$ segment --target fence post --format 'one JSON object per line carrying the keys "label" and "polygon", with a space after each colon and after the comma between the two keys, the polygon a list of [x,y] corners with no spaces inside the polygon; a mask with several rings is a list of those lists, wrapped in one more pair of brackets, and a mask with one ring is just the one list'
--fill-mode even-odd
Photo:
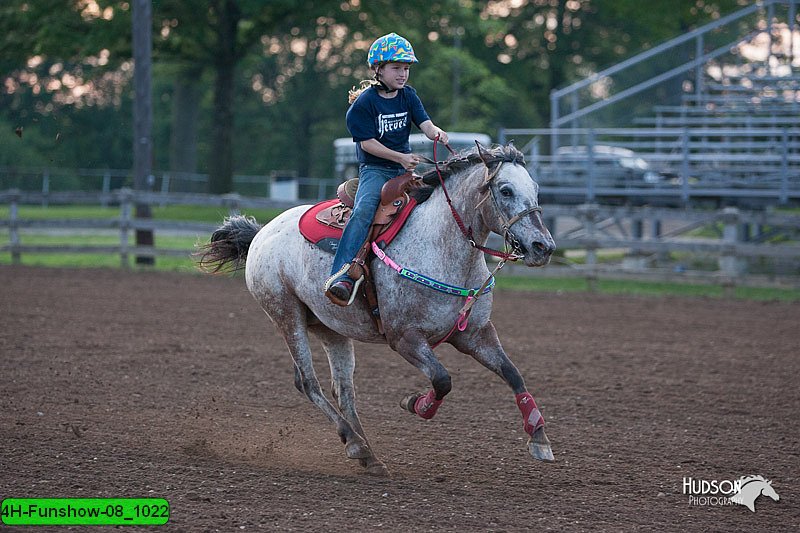
{"label": "fence post", "polygon": [[722,284],[727,296],[731,296],[733,288],[735,287],[737,278],[745,272],[745,262],[737,256],[737,243],[741,240],[740,223],[740,213],[737,207],[725,207],[722,213],[723,233],[722,238],[723,244],[719,261],[719,268],[722,275]]}
{"label": "fence post", "polygon": [[[641,249],[634,244],[622,260],[622,268],[626,270],[644,270],[647,266],[647,255],[643,253]],[[643,241],[645,237],[644,226],[644,221],[648,216],[648,210],[646,207],[637,212],[631,210],[627,215],[631,220],[631,235],[632,239],[638,242]]]}
{"label": "fence post", "polygon": [[319,179],[318,184],[317,198],[320,202],[321,201],[325,199],[327,180]]}
{"label": "fence post", "polygon": [[596,292],[598,275],[597,270],[597,250],[599,244],[596,237],[596,223],[599,213],[599,209],[597,204],[583,204],[578,209],[579,215],[583,222],[587,235],[584,241],[586,250],[586,274],[587,288],[589,292]]}
{"label": "fence post", "polygon": [[550,154],[554,157],[560,144],[559,131],[558,132],[559,124],[559,115],[560,111],[559,107],[560,101],[555,90],[551,90],[550,97],[551,116],[550,125],[552,132],[550,140]]}
{"label": "fence post", "polygon": [[18,230],[19,226],[18,209],[18,204],[20,200],[20,192],[17,188],[10,191],[9,228],[10,247],[12,264],[17,265],[21,264],[21,256],[19,235]]}
{"label": "fence post", "polygon": [[587,146],[587,159],[586,168],[588,181],[587,184],[587,202],[594,202],[595,198],[595,157],[594,159],[595,151],[595,134],[593,128],[588,131]]}
{"label": "fence post", "polygon": [[171,178],[169,173],[165,172],[162,175],[161,192],[160,207],[163,208],[166,206],[166,197],[169,193],[170,187],[170,182]]}
{"label": "fence post", "polygon": [[695,59],[696,63],[695,72],[695,93],[697,100],[697,105],[699,106],[703,105],[702,99],[703,93],[703,74],[704,70],[703,68],[705,61],[700,61],[704,56],[704,40],[702,32],[695,38]]}
{"label": "fence post", "polygon": [[101,206],[104,208],[108,207],[108,195],[110,194],[111,184],[111,179],[110,170],[106,169],[103,175],[102,191],[101,202]]}
{"label": "fence post", "polygon": [[126,269],[129,268],[129,231],[131,224],[132,202],[132,191],[128,188],[124,188],[120,190],[120,219],[119,223],[120,227],[120,253],[121,267]]}

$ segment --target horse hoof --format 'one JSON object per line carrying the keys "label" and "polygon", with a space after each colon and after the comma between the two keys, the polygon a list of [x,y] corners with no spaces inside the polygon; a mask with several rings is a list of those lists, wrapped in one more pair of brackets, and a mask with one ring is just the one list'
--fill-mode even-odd
{"label": "horse hoof", "polygon": [[370,466],[366,469],[366,473],[371,476],[380,477],[389,477],[389,473],[388,469],[384,464],[380,464]]}
{"label": "horse hoof", "polygon": [[421,397],[425,395],[421,393],[416,393],[411,395],[407,396],[401,400],[400,405],[403,409],[412,413],[412,414],[416,414],[414,407],[417,401]]}
{"label": "horse hoof", "polygon": [[389,471],[385,464],[374,458],[372,460],[362,459],[360,461],[361,465],[365,470],[368,475],[378,477],[389,477]]}
{"label": "horse hoof", "polygon": [[546,462],[554,462],[554,457],[550,443],[544,432],[544,428],[540,428],[534,433],[533,437],[529,438],[527,444],[528,450],[532,457],[535,459]]}
{"label": "horse hoof", "polygon": [[372,457],[372,453],[368,446],[364,443],[360,442],[352,442],[346,445],[346,454],[348,458],[353,459],[364,459]]}

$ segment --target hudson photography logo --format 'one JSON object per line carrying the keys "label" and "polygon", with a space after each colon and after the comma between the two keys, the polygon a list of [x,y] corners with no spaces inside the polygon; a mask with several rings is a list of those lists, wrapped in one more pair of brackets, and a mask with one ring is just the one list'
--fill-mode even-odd
{"label": "hudson photography logo", "polygon": [[683,494],[688,495],[690,506],[725,506],[742,505],[748,508],[751,512],[755,512],[755,503],[757,498],[762,495],[766,496],[775,501],[779,501],[779,495],[772,486],[770,481],[759,475],[754,476],[744,476],[734,480],[717,480],[697,479],[690,477],[684,477],[682,482]]}

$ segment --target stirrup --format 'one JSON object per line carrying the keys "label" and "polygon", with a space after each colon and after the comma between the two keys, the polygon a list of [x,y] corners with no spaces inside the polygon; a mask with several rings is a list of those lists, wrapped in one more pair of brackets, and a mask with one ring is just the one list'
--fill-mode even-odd
{"label": "stirrup", "polygon": [[331,301],[333,303],[340,306],[347,306],[351,305],[357,295],[357,291],[364,279],[363,275],[356,280],[353,280],[353,286],[350,295],[349,300],[345,301],[338,298],[329,291],[331,287],[339,277],[347,273],[350,267],[350,263],[346,263],[343,267],[329,278],[324,285],[325,294]]}

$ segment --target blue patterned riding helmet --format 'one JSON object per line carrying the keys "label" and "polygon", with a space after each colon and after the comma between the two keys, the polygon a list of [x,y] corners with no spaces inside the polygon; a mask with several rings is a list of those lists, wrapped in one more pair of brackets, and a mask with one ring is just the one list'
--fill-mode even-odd
{"label": "blue patterned riding helmet", "polygon": [[375,65],[390,62],[414,63],[419,62],[415,55],[411,44],[408,40],[395,33],[391,33],[380,37],[374,41],[369,50],[368,55],[368,63],[370,67],[374,67]]}

